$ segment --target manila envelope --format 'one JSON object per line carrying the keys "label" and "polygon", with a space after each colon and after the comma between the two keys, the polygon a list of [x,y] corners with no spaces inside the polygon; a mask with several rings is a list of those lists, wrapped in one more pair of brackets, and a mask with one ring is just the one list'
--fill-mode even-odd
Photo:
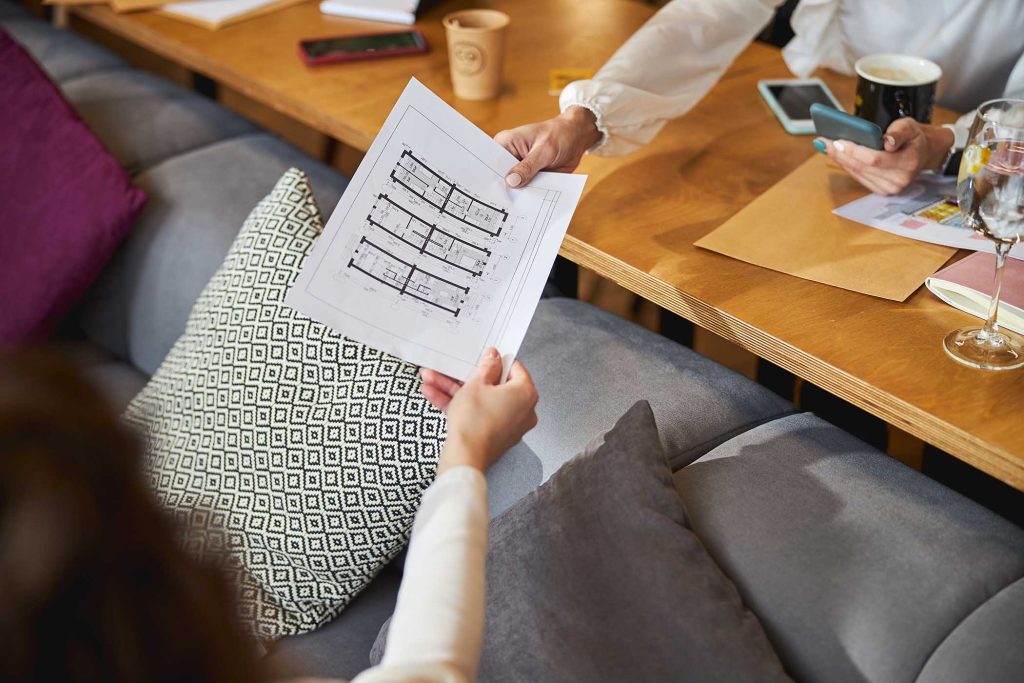
{"label": "manila envelope", "polygon": [[955,253],[956,249],[913,240],[892,234],[842,218],[832,213],[833,209],[864,195],[867,191],[838,167],[830,164],[824,155],[818,155],[804,163],[714,231],[697,241],[694,245],[753,264],[820,283],[899,302],[904,301]]}

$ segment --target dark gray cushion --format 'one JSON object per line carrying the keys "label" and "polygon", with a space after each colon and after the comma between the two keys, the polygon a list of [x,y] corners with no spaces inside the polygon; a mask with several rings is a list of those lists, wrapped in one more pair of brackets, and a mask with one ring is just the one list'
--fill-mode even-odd
{"label": "dark gray cushion", "polygon": [[541,301],[518,356],[529,369],[538,388],[540,424],[526,436],[525,444],[542,459],[544,479],[585,446],[590,438],[614,422],[638,399],[650,402],[660,427],[663,445],[674,470],[682,467],[725,440],[763,422],[794,411],[793,405],[753,382],[696,353],[646,329],[584,303],[568,299],[550,299]]}
{"label": "dark gray cushion", "polygon": [[[859,681],[914,682],[931,655],[974,611],[1024,574],[1024,531],[812,415],[800,414],[777,420],[734,438],[675,475],[693,528],[719,564],[736,583],[745,601],[759,616],[789,672],[802,681]],[[961,680],[987,680],[982,670]],[[1003,662],[1018,656],[1004,651]],[[1020,624],[1019,599],[1016,620]]]}
{"label": "dark gray cushion", "polygon": [[70,31],[56,28],[24,13],[20,18],[6,18],[2,20],[3,28],[26,49],[54,81],[61,85],[71,79],[101,70],[128,66],[121,59],[89,42]]}
{"label": "dark gray cushion", "polygon": [[116,356],[129,361],[147,374],[153,374],[181,333],[194,302],[220,264],[250,211],[271,189],[284,171],[295,166],[308,173],[320,206],[329,214],[347,183],[347,179],[268,133],[239,137],[174,157],[136,176],[136,184],[147,192],[149,200],[134,230],[87,297],[79,316],[79,323],[90,338]]}
{"label": "dark gray cushion", "polygon": [[1024,577],[998,593],[969,615],[943,642],[931,657],[918,679],[918,683],[958,683],[964,681],[984,681],[988,683],[1019,683],[1024,677]]}
{"label": "dark gray cushion", "polygon": [[223,108],[214,102],[157,77],[140,71],[119,69],[99,72],[73,79],[63,86],[63,92],[78,113],[126,170],[134,174],[172,156],[232,137],[255,132],[256,128],[241,117]]}
{"label": "dark gray cushion", "polygon": [[[478,680],[482,682],[561,681],[788,681],[756,617],[744,608],[734,586],[709,557],[697,537],[685,527],[685,515],[673,485],[649,404],[640,401],[583,454],[564,465],[547,483],[491,522],[488,554],[486,626]],[[379,661],[387,633],[383,632],[370,659]]]}
{"label": "dark gray cushion", "polygon": [[285,637],[273,644],[265,660],[272,679],[281,681],[304,677],[340,678],[349,681],[369,666],[369,653],[382,625],[394,609],[402,574],[396,569],[389,567],[382,571],[362,594],[356,597],[339,617],[329,624],[311,633]]}

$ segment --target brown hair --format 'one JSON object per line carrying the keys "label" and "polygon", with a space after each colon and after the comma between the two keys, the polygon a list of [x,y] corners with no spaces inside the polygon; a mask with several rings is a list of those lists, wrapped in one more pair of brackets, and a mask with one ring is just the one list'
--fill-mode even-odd
{"label": "brown hair", "polygon": [[37,354],[0,358],[0,680],[11,683],[26,681],[112,682],[123,681],[245,681],[261,681],[254,642],[246,639],[235,619],[231,594],[218,570],[195,563],[177,547],[174,527],[157,505],[143,473],[140,441],[123,427],[100,394],[70,364]]}

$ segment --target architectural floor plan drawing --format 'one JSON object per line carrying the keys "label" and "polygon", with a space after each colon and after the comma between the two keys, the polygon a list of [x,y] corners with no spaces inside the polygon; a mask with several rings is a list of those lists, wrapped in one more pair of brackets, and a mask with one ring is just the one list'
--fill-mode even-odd
{"label": "architectural floor plan drawing", "polygon": [[386,194],[380,194],[367,220],[370,224],[386,232],[418,250],[465,271],[478,276],[482,274],[491,253],[490,249],[472,243],[463,238],[427,223]]}
{"label": "architectural floor plan drawing", "polygon": [[413,155],[411,151],[405,149],[390,176],[393,180],[417,196],[422,198],[445,214],[454,218],[491,236],[499,236],[509,214],[505,210],[488,204],[473,197],[455,184],[446,181],[443,177]]}
{"label": "architectural floor plan drawing", "polygon": [[402,260],[397,256],[367,239],[362,237],[349,262],[348,266],[379,282],[399,291],[400,295],[408,296],[452,314],[457,317],[470,289],[432,274]]}
{"label": "architectural floor plan drawing", "polygon": [[510,191],[502,178],[516,160],[495,142],[413,79],[388,117],[311,252],[286,300],[296,310],[332,327],[340,333],[407,360],[465,380],[487,346],[497,346],[508,369],[520,345],[585,182],[585,176],[542,173],[526,188]]}

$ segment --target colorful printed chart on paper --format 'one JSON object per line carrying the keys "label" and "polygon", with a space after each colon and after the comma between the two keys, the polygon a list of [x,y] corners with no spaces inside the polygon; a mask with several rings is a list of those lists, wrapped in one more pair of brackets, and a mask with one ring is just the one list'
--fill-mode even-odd
{"label": "colorful printed chart on paper", "polygon": [[[965,224],[956,202],[955,179],[924,174],[899,195],[887,196],[872,194],[849,203],[834,210],[835,214],[853,221],[912,239],[958,248],[994,253],[994,246],[992,241],[976,233]],[[1018,244],[1011,249],[1010,256],[1024,260],[1024,244]]]}

